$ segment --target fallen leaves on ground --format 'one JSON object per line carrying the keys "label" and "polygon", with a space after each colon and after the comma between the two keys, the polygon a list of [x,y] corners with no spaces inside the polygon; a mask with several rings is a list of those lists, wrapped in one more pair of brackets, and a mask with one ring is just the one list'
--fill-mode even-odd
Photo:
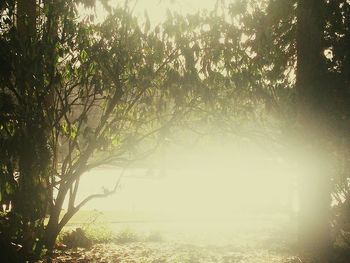
{"label": "fallen leaves on ground", "polygon": [[111,262],[120,263],[276,263],[291,263],[298,262],[288,254],[275,251],[269,251],[268,249],[240,248],[229,246],[198,246],[186,244],[169,243],[165,242],[158,243],[144,242],[134,242],[136,243],[118,244],[111,243],[105,244],[96,244],[90,249],[78,249],[72,250],[56,251],[53,258],[39,261],[41,263],[46,263],[50,262],[57,263],[68,263],[103,262],[107,263]]}

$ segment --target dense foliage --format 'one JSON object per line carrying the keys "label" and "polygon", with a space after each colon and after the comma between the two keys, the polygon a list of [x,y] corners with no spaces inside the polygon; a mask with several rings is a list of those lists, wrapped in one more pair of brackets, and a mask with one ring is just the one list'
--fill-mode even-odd
{"label": "dense foliage", "polygon": [[[95,24],[88,18],[81,21],[76,19],[78,10],[76,2],[58,1],[44,1],[37,6],[17,1],[17,15],[25,17],[22,25],[14,20],[16,2],[8,1],[2,9],[2,55],[1,112],[1,143],[4,150],[1,157],[2,177],[2,203],[12,206],[12,210],[5,215],[2,233],[7,234],[6,238],[22,245],[24,253],[34,250],[40,252],[43,246],[51,250],[59,232],[68,221],[87,201],[113,193],[118,185],[99,193],[93,193],[80,203],[75,203],[80,177],[83,173],[97,166],[109,163],[125,166],[130,162],[141,157],[156,148],[164,136],[169,125],[183,116],[188,109],[187,104],[194,99],[188,97],[189,88],[185,90],[186,81],[171,87],[167,85],[176,72],[173,65],[182,59],[181,50],[166,36],[157,31],[141,25],[131,14],[128,5],[115,9],[102,24]],[[60,216],[65,197],[69,198],[68,211]],[[48,224],[44,227],[44,218],[48,216]],[[184,91],[174,93],[175,89]],[[29,19],[34,14],[36,18]]]}

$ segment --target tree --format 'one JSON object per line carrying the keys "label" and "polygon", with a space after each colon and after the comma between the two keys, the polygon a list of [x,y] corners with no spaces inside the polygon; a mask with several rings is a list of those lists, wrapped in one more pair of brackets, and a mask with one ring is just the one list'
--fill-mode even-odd
{"label": "tree", "polygon": [[[37,10],[36,1],[5,1],[2,11],[4,15],[1,22],[2,28],[2,50],[4,54],[2,63],[4,66],[1,73],[2,79],[1,87],[2,95],[6,99],[9,109],[5,110],[1,132],[6,154],[2,164],[2,169],[8,180],[4,182],[7,194],[12,195],[13,213],[21,217],[12,216],[10,222],[11,230],[10,237],[15,231],[22,240],[23,251],[31,250],[34,244],[33,234],[43,223],[46,210],[46,198],[44,182],[46,178],[46,171],[49,161],[49,151],[46,146],[47,140],[42,107],[44,99],[43,83],[45,74],[41,67],[43,57],[34,52],[39,48],[36,30]],[[14,183],[13,175],[16,170],[21,174],[18,185]],[[16,14],[18,19],[12,20]],[[16,3],[17,13],[14,12]],[[18,149],[19,145],[24,148]]]}
{"label": "tree", "polygon": [[[348,155],[344,149],[344,143],[347,139],[346,132],[348,128],[344,121],[348,119],[349,81],[347,52],[349,32],[349,3],[345,1],[270,1],[257,3],[250,1],[251,14],[241,15],[243,23],[246,27],[252,40],[248,45],[250,52],[256,53],[255,59],[257,67],[253,68],[252,72],[261,72],[265,69],[264,76],[251,74],[252,80],[260,80],[258,85],[267,97],[263,104],[270,107],[266,107],[269,116],[273,115],[273,120],[278,122],[281,135],[270,134],[270,140],[276,140],[285,148],[284,152],[289,152],[289,161],[298,163],[302,169],[299,182],[300,198],[299,238],[300,248],[310,251],[323,252],[329,251],[332,241],[330,229],[334,219],[330,213],[331,205],[331,193],[336,196],[339,188],[348,188],[348,182],[344,181],[347,176],[342,172],[341,181],[333,161],[346,159]],[[348,190],[342,190],[343,195]],[[256,91],[255,95],[262,94]],[[338,166],[344,166],[338,162]]]}
{"label": "tree", "polygon": [[299,241],[304,249],[314,249],[319,253],[329,250],[331,246],[330,227],[330,204],[331,206],[330,186],[331,170],[324,165],[330,158],[325,154],[328,134],[329,121],[328,114],[329,97],[328,84],[325,80],[326,70],[323,52],[323,33],[325,24],[324,13],[325,4],[319,1],[302,1],[298,1],[297,14],[297,18],[298,28],[296,37],[297,43],[297,75],[296,87],[298,94],[297,108],[298,110],[298,123],[300,126],[300,135],[302,147],[305,151],[302,158],[305,158],[309,167],[307,174],[303,174],[300,179],[300,219]]}
{"label": "tree", "polygon": [[[75,201],[79,186],[80,177],[87,171],[101,165],[111,163],[123,167],[156,149],[172,124],[183,117],[197,100],[189,94],[195,82],[177,66],[187,60],[183,53],[185,42],[177,44],[158,27],[153,30],[149,29],[147,17],[143,29],[132,13],[126,0],[124,7],[116,8],[102,24],[95,24],[88,18],[82,21],[76,19],[78,1],[35,1],[22,3],[9,1],[2,8],[4,15],[1,21],[1,42],[5,56],[1,76],[2,107],[7,110],[1,115],[1,140],[6,149],[0,165],[8,178],[6,185],[12,180],[14,172],[19,172],[19,179],[11,191],[10,199],[13,203],[13,209],[9,215],[9,224],[3,224],[1,234],[8,234],[10,240],[22,245],[24,255],[34,251],[39,254],[43,247],[52,251],[57,236],[67,222],[85,203],[94,198],[103,197],[115,192],[118,184],[102,193],[92,194],[79,203]],[[62,216],[61,212],[66,196],[69,200],[67,212]],[[23,9],[23,21],[13,19]],[[34,9],[39,13],[36,18],[31,17]],[[46,215],[49,223],[43,224]]]}
{"label": "tree", "polygon": [[[247,129],[244,125],[248,119],[249,138],[267,142],[276,146],[277,154],[281,154],[292,163],[296,163],[300,168],[299,188],[300,192],[299,243],[301,249],[320,252],[329,251],[332,242],[330,229],[332,221],[330,212],[331,208],[331,194],[338,195],[336,188],[341,187],[342,198],[348,194],[347,174],[340,181],[332,160],[343,160],[348,158],[344,151],[344,143],[347,139],[346,132],[348,128],[344,122],[348,117],[349,82],[347,49],[349,33],[348,21],[349,17],[349,3],[345,1],[328,2],[309,1],[236,1],[228,6],[227,13],[209,18],[209,25],[215,25],[219,32],[215,35],[215,29],[210,28],[207,34],[212,36],[209,47],[220,46],[221,53],[214,48],[201,56],[203,61],[210,57],[209,74],[216,78],[208,78],[211,82],[214,107],[203,106],[202,110],[208,112],[213,118],[216,125],[219,119],[226,129],[237,134],[247,136]],[[339,201],[346,207],[345,202]]]}

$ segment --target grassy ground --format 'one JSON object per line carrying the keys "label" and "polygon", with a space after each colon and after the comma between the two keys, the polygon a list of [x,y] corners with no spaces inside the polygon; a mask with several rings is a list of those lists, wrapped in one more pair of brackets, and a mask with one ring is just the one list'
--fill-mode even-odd
{"label": "grassy ground", "polygon": [[208,263],[212,262],[221,263],[248,263],[252,262],[263,263],[271,263],[275,262],[288,263],[299,262],[293,251],[293,245],[295,241],[294,228],[290,227],[294,223],[286,215],[257,215],[247,214],[228,219],[184,219],[170,220],[165,218],[156,220],[151,216],[143,213],[111,212],[81,211],[70,223],[65,230],[68,231],[77,227],[81,227],[85,230],[88,237],[94,241],[94,245],[88,249],[70,249],[56,252],[53,262],[108,262],[131,263]]}
{"label": "grassy ground", "polygon": [[90,249],[86,250],[82,249],[74,250],[69,250],[60,253],[54,258],[53,262],[106,262],[129,263],[208,263],[212,262],[221,263],[271,263],[278,262],[289,263],[298,262],[296,257],[294,257],[289,253],[278,251],[271,251],[267,249],[259,248],[247,248],[243,249],[232,246],[198,246],[186,244],[182,244],[163,242],[130,242],[132,243],[118,244],[112,243],[95,245]]}

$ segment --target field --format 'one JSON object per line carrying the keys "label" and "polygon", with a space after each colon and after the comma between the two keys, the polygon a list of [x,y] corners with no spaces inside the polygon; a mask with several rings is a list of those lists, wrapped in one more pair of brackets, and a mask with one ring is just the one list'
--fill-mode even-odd
{"label": "field", "polygon": [[151,216],[143,213],[82,211],[75,217],[67,227],[66,232],[77,227],[82,227],[95,242],[91,249],[72,249],[58,252],[52,262],[97,262],[146,263],[207,263],[211,262],[224,263],[246,263],[255,262],[259,263],[286,262],[299,262],[293,251],[293,247],[295,243],[295,229],[290,228],[292,218],[282,214],[268,215],[258,214],[260,215],[247,214],[228,219],[211,218],[207,219],[184,219],[170,220],[165,218],[157,220]]}

